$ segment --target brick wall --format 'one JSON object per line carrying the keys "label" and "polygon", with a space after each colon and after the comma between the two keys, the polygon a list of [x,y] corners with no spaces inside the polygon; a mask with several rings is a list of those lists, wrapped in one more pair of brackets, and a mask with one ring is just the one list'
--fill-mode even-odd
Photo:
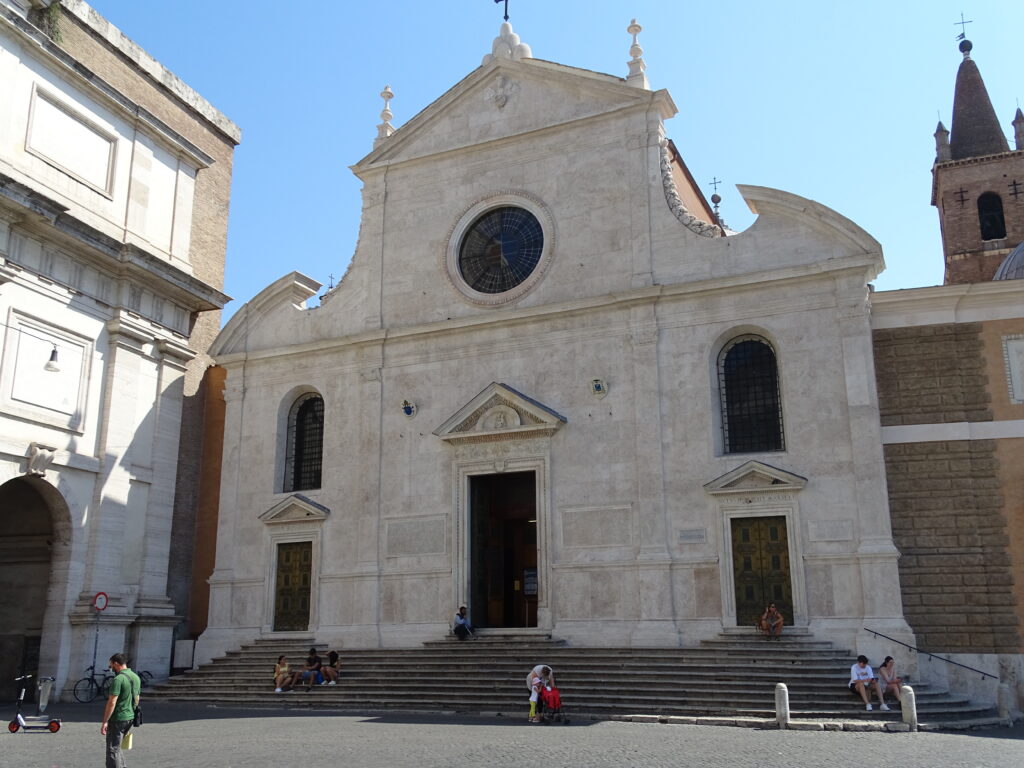
{"label": "brick wall", "polygon": [[[946,267],[945,284],[989,281],[1007,253],[1024,239],[1024,152],[1016,151],[983,158],[973,158],[939,165],[934,169],[936,185],[936,203],[939,213]],[[999,240],[982,241],[977,202],[984,193],[995,193],[1001,197],[1007,237]],[[1011,185],[1016,180],[1017,188]]]}
{"label": "brick wall", "polygon": [[980,323],[962,323],[876,330],[873,335],[881,422],[883,426],[953,423],[967,421],[991,421],[993,417],[990,408]]}
{"label": "brick wall", "polygon": [[976,440],[887,445],[885,451],[894,542],[902,553],[899,566],[905,614],[922,649],[932,651],[987,653],[1018,653],[1020,642],[1005,520],[1003,515],[995,440]]}

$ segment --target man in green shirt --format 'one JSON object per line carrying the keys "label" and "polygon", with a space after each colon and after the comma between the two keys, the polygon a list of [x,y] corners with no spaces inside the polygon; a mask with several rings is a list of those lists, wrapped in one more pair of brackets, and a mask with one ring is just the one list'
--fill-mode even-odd
{"label": "man in green shirt", "polygon": [[125,764],[121,746],[121,742],[132,726],[135,708],[139,701],[141,685],[140,678],[128,668],[124,654],[118,653],[109,658],[109,668],[115,673],[109,689],[109,697],[106,703],[100,732],[106,736],[106,768],[124,768]]}

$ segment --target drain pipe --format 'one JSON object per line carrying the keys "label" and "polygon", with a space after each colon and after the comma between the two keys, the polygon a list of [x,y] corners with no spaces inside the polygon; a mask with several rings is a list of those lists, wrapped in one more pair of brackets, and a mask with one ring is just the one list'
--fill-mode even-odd
{"label": "drain pipe", "polygon": [[790,710],[788,689],[785,683],[777,683],[775,689],[775,703],[777,724],[780,729],[784,729],[788,728],[790,720]]}
{"label": "drain pipe", "polygon": [[901,706],[903,722],[907,724],[911,732],[918,732],[918,721],[915,692],[911,686],[904,684],[901,688]]}

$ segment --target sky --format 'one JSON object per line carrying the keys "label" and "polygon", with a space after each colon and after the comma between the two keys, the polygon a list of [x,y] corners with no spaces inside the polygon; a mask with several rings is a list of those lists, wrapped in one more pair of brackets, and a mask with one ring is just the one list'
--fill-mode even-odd
{"label": "sky", "polygon": [[[537,58],[625,77],[631,39],[625,30],[634,16],[643,27],[639,37],[652,89],[668,88],[680,112],[665,127],[706,197],[712,194],[711,180],[720,179],[721,214],[732,230],[749,228],[754,218],[734,187],[737,183],[773,187],[821,202],[860,225],[881,243],[888,269],[874,282],[879,291],[942,283],[943,263],[937,213],[930,203],[935,127],[940,118],[949,129],[956,72],[962,57],[957,48],[961,12],[995,111],[1013,148],[1013,115],[1024,96],[1019,54],[1024,21],[1024,1],[1004,0],[828,3],[807,1],[690,3],[661,0],[509,0],[510,22]],[[234,299],[225,309],[223,320],[278,278],[296,269],[327,286],[343,275],[357,243],[361,183],[347,169],[371,151],[383,103],[378,94],[386,83],[394,90],[392,123],[398,128],[480,65],[502,23],[503,5],[487,0],[361,2],[341,0],[301,3],[266,0],[88,0],[94,8],[242,128],[242,141],[235,153],[225,290]]]}

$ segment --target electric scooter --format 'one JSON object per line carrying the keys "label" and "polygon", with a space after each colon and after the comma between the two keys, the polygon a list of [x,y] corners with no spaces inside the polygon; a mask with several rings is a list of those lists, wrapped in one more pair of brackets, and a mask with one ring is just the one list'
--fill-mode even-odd
{"label": "electric scooter", "polygon": [[55,718],[47,719],[44,715],[46,710],[51,689],[55,678],[51,677],[39,678],[38,691],[37,714],[26,719],[21,712],[23,700],[32,675],[26,675],[15,678],[15,682],[20,682],[20,692],[16,702],[16,717],[8,723],[8,729],[10,733],[17,733],[19,729],[26,731],[32,730],[47,731],[54,734],[61,729],[61,720]]}

